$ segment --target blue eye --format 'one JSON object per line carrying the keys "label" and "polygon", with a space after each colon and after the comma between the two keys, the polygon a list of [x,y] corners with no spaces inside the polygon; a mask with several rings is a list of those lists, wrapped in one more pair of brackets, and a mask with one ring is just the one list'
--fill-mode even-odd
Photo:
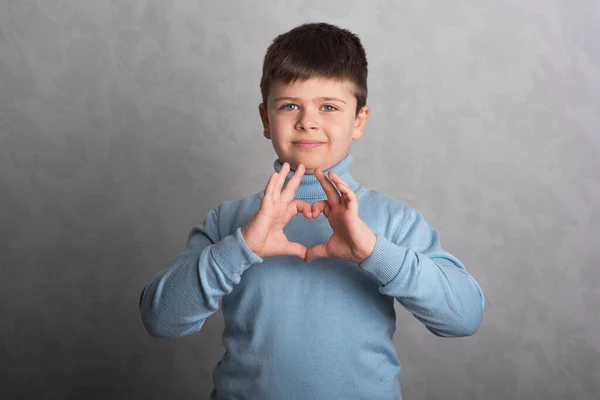
{"label": "blue eye", "polygon": [[325,105],[321,108],[324,108],[324,111],[333,111],[337,110],[337,108],[333,106],[329,105]]}
{"label": "blue eye", "polygon": [[293,104],[286,104],[281,107],[282,110],[286,110],[290,111],[295,110],[289,107],[297,107],[297,105]]}

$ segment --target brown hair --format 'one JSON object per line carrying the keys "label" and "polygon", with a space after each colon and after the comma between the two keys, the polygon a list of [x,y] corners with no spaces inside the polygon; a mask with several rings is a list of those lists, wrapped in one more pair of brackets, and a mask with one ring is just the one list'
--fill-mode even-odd
{"label": "brown hair", "polygon": [[267,98],[271,85],[277,82],[292,83],[298,80],[306,80],[312,77],[319,77],[350,81],[354,84],[357,103],[356,114],[366,105],[368,65],[365,51],[358,36],[348,30],[326,23],[306,23],[276,37],[268,48],[264,58],[262,75],[260,86],[263,104],[267,107]]}

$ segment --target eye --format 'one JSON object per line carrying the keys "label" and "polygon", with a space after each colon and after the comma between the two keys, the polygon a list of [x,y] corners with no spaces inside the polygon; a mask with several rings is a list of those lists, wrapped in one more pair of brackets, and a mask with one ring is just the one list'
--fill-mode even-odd
{"label": "eye", "polygon": [[331,105],[325,105],[321,108],[325,110],[323,111],[328,111],[328,112],[337,110],[337,108]]}
{"label": "eye", "polygon": [[282,110],[291,111],[296,110],[292,107],[298,107],[297,105],[293,104],[285,104],[281,107],[279,108]]}

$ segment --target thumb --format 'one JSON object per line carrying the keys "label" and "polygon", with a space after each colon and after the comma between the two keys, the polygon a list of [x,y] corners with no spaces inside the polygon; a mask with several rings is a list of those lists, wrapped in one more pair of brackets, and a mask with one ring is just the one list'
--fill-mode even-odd
{"label": "thumb", "polygon": [[319,258],[324,258],[329,256],[329,255],[327,251],[326,244],[320,244],[310,248],[306,251],[305,262],[309,263],[313,260]]}
{"label": "thumb", "polygon": [[306,247],[298,243],[293,242],[289,242],[287,246],[286,247],[286,254],[284,255],[296,256],[300,258],[305,259],[307,252],[307,251]]}

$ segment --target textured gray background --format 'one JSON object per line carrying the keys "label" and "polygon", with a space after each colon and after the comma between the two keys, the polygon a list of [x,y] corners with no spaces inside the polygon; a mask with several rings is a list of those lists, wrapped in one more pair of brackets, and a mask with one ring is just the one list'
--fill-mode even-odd
{"label": "textured gray background", "polygon": [[142,330],[137,303],[143,285],[182,251],[190,228],[214,205],[258,191],[266,184],[276,154],[263,135],[257,111],[261,62],[266,47],[276,35],[306,21],[327,21],[352,29],[362,38],[369,58],[371,118],[364,139],[353,144],[353,174],[359,182],[417,208],[440,231],[443,246],[458,256],[480,283],[488,300],[483,324],[476,336],[458,339],[436,338],[400,307],[395,342],[403,369],[402,381],[405,399],[600,399],[600,242],[600,2],[595,0],[315,1],[231,1],[225,2],[153,0],[122,1],[0,0],[0,398],[205,399],[212,388],[211,371],[222,354],[222,314],[211,317],[200,333],[178,340],[154,340]]}

